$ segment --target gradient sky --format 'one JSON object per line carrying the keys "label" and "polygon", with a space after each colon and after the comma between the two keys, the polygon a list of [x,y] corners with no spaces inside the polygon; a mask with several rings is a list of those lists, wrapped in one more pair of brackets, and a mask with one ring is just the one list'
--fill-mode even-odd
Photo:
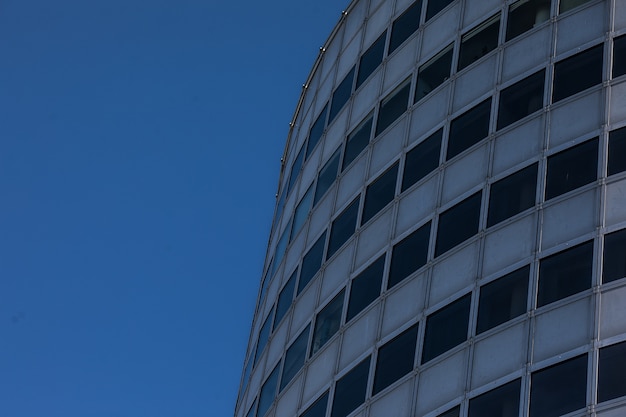
{"label": "gradient sky", "polygon": [[273,210],[280,159],[293,110],[314,58],[349,1],[312,0],[261,2],[225,2],[213,0],[1,0],[0,5],[0,417],[161,417],[232,416]]}

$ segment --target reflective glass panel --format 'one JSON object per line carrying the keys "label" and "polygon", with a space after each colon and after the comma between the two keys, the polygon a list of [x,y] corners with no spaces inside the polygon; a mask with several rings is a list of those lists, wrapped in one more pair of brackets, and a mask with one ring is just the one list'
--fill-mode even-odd
{"label": "reflective glass panel", "polygon": [[340,379],[336,382],[334,397],[331,414],[331,417],[345,417],[362,404],[365,400],[370,363],[370,357],[365,359]]}
{"label": "reflective glass panel", "polygon": [[390,269],[388,286],[386,287],[391,288],[402,281],[415,271],[426,264],[430,237],[430,232],[431,222],[428,222],[396,244],[393,248]]}
{"label": "reflective glass panel", "polygon": [[535,205],[537,179],[538,164],[535,163],[496,182],[491,185],[489,202],[487,226],[492,226],[521,212],[530,208]]}
{"label": "reflective glass panel", "polygon": [[608,163],[608,175],[612,175],[626,171],[626,127],[609,132]]}
{"label": "reflective glass panel", "polygon": [[598,398],[599,402],[607,401],[619,397],[626,396],[626,385],[624,377],[626,374],[626,342],[622,342],[613,345],[601,348],[599,352]]}
{"label": "reflective glass panel", "polygon": [[352,280],[346,322],[350,320],[379,297],[381,290],[381,286],[383,277],[385,261],[385,254],[376,260],[356,277]]}
{"label": "reflective glass panel", "polygon": [[334,183],[337,177],[339,163],[339,159],[340,149],[338,149],[331,157],[327,163],[323,167],[318,177],[314,200],[312,205],[315,205],[325,194],[328,190]]}
{"label": "reflective glass panel", "polygon": [[327,408],[328,398],[329,393],[327,391],[312,405],[303,413],[299,417],[325,417]]}
{"label": "reflective glass panel", "polygon": [[281,379],[280,388],[281,391],[293,378],[303,366],[306,356],[306,351],[308,343],[309,330],[310,326],[307,326],[286,351],[283,370]]}
{"label": "reflective glass panel", "polygon": [[351,69],[334,91],[331,101],[331,104],[329,116],[329,125],[345,105],[349,99],[351,95],[354,78],[355,71],[355,67],[352,67]]}
{"label": "reflective glass panel", "polygon": [[313,192],[314,186],[311,184],[299,203],[295,210],[293,220],[291,233],[290,238],[291,242],[301,229],[305,222],[307,218],[311,208],[311,201],[313,196]]}
{"label": "reflective glass panel", "polygon": [[350,204],[332,223],[328,248],[327,253],[327,260],[354,234],[356,228],[359,205],[359,196],[357,196]]}
{"label": "reflective glass panel", "polygon": [[272,404],[275,398],[278,379],[280,366],[280,361],[272,371],[264,383],[261,389],[259,399],[256,417],[263,417],[266,413]]}
{"label": "reflective glass panel", "polygon": [[471,294],[468,294],[433,313],[427,317],[426,324],[422,357],[422,363],[425,363],[433,359],[467,340]]}
{"label": "reflective glass panel", "polygon": [[459,53],[458,70],[459,71],[482,58],[497,47],[498,43],[500,16],[497,15],[466,34],[462,37],[460,49]]}
{"label": "reflective glass panel", "polygon": [[447,411],[442,414],[441,414],[436,417],[459,417],[460,415],[460,406],[457,406]]}
{"label": "reflective glass panel", "polygon": [[420,21],[422,2],[421,0],[417,0],[401,15],[393,22],[388,54],[390,54],[396,49],[418,29]]}
{"label": "reflective glass panel", "polygon": [[559,8],[559,12],[562,13],[567,11],[584,4],[591,0],[560,0]]}
{"label": "reflective glass panel", "polygon": [[550,14],[551,0],[521,0],[512,4],[509,8],[506,36],[506,40],[508,41],[528,31],[546,21],[550,19]]}
{"label": "reflective glass panel", "polygon": [[621,76],[626,74],[626,34],[614,39],[613,52],[613,67],[612,74],[613,78]]}
{"label": "reflective glass panel", "polygon": [[459,116],[451,122],[446,159],[450,159],[487,137],[489,131],[489,127],[491,107],[491,97]]}
{"label": "reflective glass panel", "polygon": [[598,149],[598,139],[595,138],[548,157],[547,162],[546,200],[553,198],[580,187],[593,182],[597,179]]}
{"label": "reflective glass panel", "polygon": [[376,135],[380,134],[383,131],[401,116],[405,113],[408,107],[408,101],[411,84],[409,78],[405,82],[381,102],[378,115],[376,129]]}
{"label": "reflective glass panel", "polygon": [[426,13],[426,21],[428,21],[442,10],[448,5],[455,0],[428,0],[427,8]]}
{"label": "reflective glass panel", "polygon": [[274,321],[274,328],[276,328],[283,318],[290,307],[293,300],[295,284],[297,277],[298,269],[296,268],[283,288],[280,292],[276,307],[276,311]]}
{"label": "reflective glass panel", "polygon": [[379,348],[378,353],[372,396],[376,394],[407,374],[413,370],[414,366],[418,326],[416,324]]}
{"label": "reflective glass panel", "polygon": [[304,159],[305,146],[303,145],[297,155],[291,168],[289,180],[287,190],[287,194],[291,190],[298,176],[303,163]]}
{"label": "reflective glass panel", "polygon": [[372,128],[372,123],[373,119],[371,115],[366,121],[362,123],[350,133],[347,139],[342,166],[342,171],[368,146]]}
{"label": "reflective glass panel", "polygon": [[420,67],[419,66],[416,90],[415,91],[414,102],[418,101],[427,95],[440,85],[444,83],[450,76],[453,49],[452,44]]}
{"label": "reflective glass panel", "polygon": [[518,416],[519,412],[519,405],[521,385],[521,380],[517,379],[506,384],[489,391],[477,397],[470,399],[469,404],[469,410],[468,417],[501,417]]}
{"label": "reflective glass panel", "polygon": [[440,154],[443,129],[440,129],[427,138],[407,153],[406,156],[402,181],[402,191],[404,191],[433,171],[439,166]]}
{"label": "reflective glass panel", "polygon": [[618,231],[605,235],[604,247],[603,270],[603,283],[607,283],[626,277],[626,228]]}
{"label": "reflective glass panel", "polygon": [[582,91],[595,85],[601,84],[602,80],[603,54],[603,44],[600,44],[559,62],[555,64],[554,69],[553,93],[552,97],[554,103]]}
{"label": "reflective glass panel", "polygon": [[585,354],[532,373],[531,380],[530,417],[557,417],[585,407],[586,403],[587,368],[587,355]]}
{"label": "reflective glass panel", "polygon": [[545,70],[542,70],[512,85],[501,91],[500,96],[498,115],[497,128],[500,129],[509,125],[541,109],[543,105]]}
{"label": "reflective glass panel", "polygon": [[435,249],[435,256],[439,256],[466,240],[475,235],[478,231],[480,215],[482,192],[478,192],[445,211],[439,217],[439,221],[437,231],[437,239]]}
{"label": "reflective glass panel", "polygon": [[508,274],[481,287],[480,293],[477,326],[476,333],[479,334],[519,316],[523,314],[527,311],[527,296],[530,267],[526,266]]}
{"label": "reflective glass panel", "polygon": [[340,327],[343,308],[344,294],[344,290],[343,290],[333,298],[316,316],[315,325],[310,356],[314,354],[325,345],[328,340],[336,334]]}
{"label": "reflective glass panel", "polygon": [[300,278],[298,285],[298,289],[297,293],[300,294],[300,293],[320,269],[322,262],[326,237],[326,232],[324,232],[304,256],[301,269]]}
{"label": "reflective glass panel", "polygon": [[255,358],[254,363],[256,364],[262,353],[265,347],[270,335],[271,331],[271,326],[273,322],[273,309],[268,315],[265,320],[260,330],[256,347]]}
{"label": "reflective glass panel", "polygon": [[387,33],[385,30],[360,58],[356,87],[357,88],[375,71],[382,61]]}
{"label": "reflective glass panel", "polygon": [[306,160],[310,156],[317,144],[323,135],[326,124],[326,117],[328,108],[328,104],[326,104],[321,112],[312,126],[310,130],[308,139],[307,144],[307,148],[305,158]]}
{"label": "reflective glass panel", "polygon": [[391,202],[395,196],[395,192],[398,169],[398,162],[397,162],[367,187],[366,192],[363,210],[363,214],[361,220],[361,225],[365,224],[368,221]]}

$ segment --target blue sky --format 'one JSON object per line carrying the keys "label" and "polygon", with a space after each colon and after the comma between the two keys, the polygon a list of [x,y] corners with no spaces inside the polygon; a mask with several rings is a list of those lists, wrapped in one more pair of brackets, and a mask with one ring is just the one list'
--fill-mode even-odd
{"label": "blue sky", "polygon": [[0,417],[159,417],[232,416],[274,204],[279,164],[290,120],[302,86],[318,51],[348,2],[329,1],[220,2],[212,0],[3,0],[0,4]]}

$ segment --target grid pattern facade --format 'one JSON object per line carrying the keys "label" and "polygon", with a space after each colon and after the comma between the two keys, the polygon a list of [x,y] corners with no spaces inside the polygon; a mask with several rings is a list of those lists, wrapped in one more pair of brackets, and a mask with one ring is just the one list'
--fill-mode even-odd
{"label": "grid pattern facade", "polygon": [[620,0],[355,0],[349,5],[322,50],[305,85],[293,119],[283,159],[274,220],[234,417],[517,416],[620,416],[626,413],[626,224],[626,5]]}

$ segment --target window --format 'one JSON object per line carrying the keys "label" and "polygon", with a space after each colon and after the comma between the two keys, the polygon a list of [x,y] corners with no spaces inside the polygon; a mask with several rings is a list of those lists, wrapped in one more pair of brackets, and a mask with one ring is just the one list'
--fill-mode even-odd
{"label": "window", "polygon": [[593,242],[590,241],[542,259],[540,263],[537,302],[537,307],[541,307],[585,290],[591,288],[591,283],[593,256]]}
{"label": "window", "polygon": [[560,0],[559,11],[561,13],[563,13],[586,3],[591,0]]}
{"label": "window", "polygon": [[256,417],[263,417],[266,413],[272,404],[274,400],[276,393],[276,389],[279,375],[280,361],[274,368],[268,377],[265,381],[261,389],[259,399]]}
{"label": "window", "polygon": [[469,400],[469,410],[468,417],[483,417],[487,416],[496,417],[518,416],[519,412],[519,405],[521,385],[521,381],[519,378],[515,380],[489,391]]}
{"label": "window", "polygon": [[440,129],[424,140],[406,154],[402,184],[402,192],[412,186],[438,167],[439,163],[443,129]]}
{"label": "window", "polygon": [[328,398],[328,390],[313,404],[303,413],[299,417],[325,417],[327,408]]}
{"label": "window", "polygon": [[559,62],[554,65],[554,77],[552,98],[554,102],[564,99],[602,82],[603,48],[603,44],[598,45]]}
{"label": "window", "polygon": [[605,235],[604,248],[603,279],[603,283],[607,283],[626,277],[626,229],[622,229],[622,230]]}
{"label": "window", "polygon": [[543,100],[545,73],[544,69],[512,85],[501,91],[500,96],[497,128],[500,129],[509,125],[539,110],[543,107]]}
{"label": "window", "polygon": [[372,127],[372,116],[370,116],[349,134],[347,139],[342,166],[342,171],[366,148],[369,143]]}
{"label": "window", "polygon": [[517,214],[534,206],[535,204],[538,164],[535,163],[496,182],[491,185],[488,212],[487,226],[490,227]]}
{"label": "window", "polygon": [[385,254],[376,260],[356,277],[352,281],[349,300],[346,322],[348,322],[374,301],[380,294],[385,262]]}
{"label": "window", "polygon": [[391,54],[395,50],[418,29],[420,21],[422,2],[421,0],[417,0],[401,15],[393,22],[390,41],[388,54]]}
{"label": "window", "polygon": [[284,364],[280,386],[280,392],[288,384],[303,366],[306,356],[306,351],[308,343],[309,329],[310,326],[307,326],[296,339],[287,350],[285,354]]}
{"label": "window", "polygon": [[613,78],[621,76],[626,74],[626,34],[614,39],[613,50],[613,65],[612,76]]}
{"label": "window", "polygon": [[597,177],[598,151],[598,139],[595,138],[548,157],[547,162],[546,200],[553,198],[595,181]]}
{"label": "window", "polygon": [[380,134],[403,114],[405,113],[408,107],[408,101],[411,84],[410,83],[410,79],[407,79],[381,102],[379,110],[376,128],[376,135]]}
{"label": "window", "polygon": [[479,226],[482,192],[478,192],[440,214],[437,232],[437,240],[435,248],[435,256],[439,256],[476,234]]}
{"label": "window", "polygon": [[331,157],[322,168],[318,177],[313,204],[314,206],[322,198],[335,181],[337,177],[338,168],[339,164],[339,159],[340,149],[338,149]]}
{"label": "window", "polygon": [[402,281],[415,271],[426,264],[430,237],[430,231],[431,223],[428,222],[396,244],[393,248],[389,277],[389,281],[387,286],[389,289]]}
{"label": "window", "polygon": [[414,102],[416,102],[426,96],[440,85],[444,83],[450,76],[452,58],[453,46],[449,44],[449,46],[418,68],[417,86],[415,91]]}
{"label": "window", "polygon": [[337,87],[332,96],[329,117],[329,125],[337,115],[343,108],[349,99],[351,95],[355,71],[355,67],[352,67],[348,73]]}
{"label": "window", "polygon": [[239,399],[245,392],[248,384],[253,365],[253,358],[249,358],[249,359],[245,368],[242,382],[242,386],[240,391],[240,395]]}
{"label": "window", "polygon": [[622,342],[613,345],[601,348],[599,352],[598,399],[599,403],[626,395],[626,384],[624,384],[624,376],[626,372],[626,342]]}
{"label": "window", "polygon": [[373,217],[393,200],[395,193],[396,184],[398,169],[398,161],[385,172],[381,175],[367,187],[365,197],[361,225],[363,225]]}
{"label": "window", "polygon": [[301,269],[297,293],[300,294],[300,293],[320,269],[322,263],[324,248],[326,237],[326,232],[324,232],[304,256]]}
{"label": "window", "polygon": [[273,322],[273,309],[268,315],[265,320],[260,330],[256,347],[255,358],[254,363],[256,364],[262,353],[265,347],[270,335],[272,322]]}
{"label": "window", "polygon": [[277,302],[275,315],[274,320],[274,328],[276,328],[283,318],[290,307],[293,300],[296,278],[297,278],[298,268],[292,274],[287,282],[281,291]]}
{"label": "window", "polygon": [[486,55],[497,47],[498,43],[500,16],[497,15],[466,34],[462,37],[459,55],[458,72]]}
{"label": "window", "polygon": [[379,37],[360,58],[359,66],[356,84],[357,89],[375,70],[380,64],[382,62],[386,38],[387,33],[385,30]]}
{"label": "window", "polygon": [[451,121],[446,160],[450,159],[484,139],[488,135],[491,109],[491,97]]}
{"label": "window", "polygon": [[305,146],[303,145],[297,155],[291,168],[289,180],[288,185],[286,192],[282,192],[285,196],[292,188],[298,176],[303,163],[304,159]]}
{"label": "window", "polygon": [[370,357],[367,357],[350,371],[336,382],[334,398],[331,413],[331,417],[345,417],[362,404],[365,400],[370,363]]}
{"label": "window", "polygon": [[256,402],[250,406],[250,407],[247,414],[246,413],[246,417],[254,417],[255,415],[255,408]]}
{"label": "window", "polygon": [[[281,262],[288,244],[291,230],[291,224],[289,223],[285,228],[276,246],[273,262],[269,276],[266,275],[264,281],[265,285],[268,285],[271,277],[279,266]],[[263,290],[263,294],[261,297],[263,300],[264,292]]]}
{"label": "window", "polygon": [[512,4],[509,8],[506,36],[506,42],[528,31],[546,21],[550,19],[550,12],[551,0],[521,0]]}
{"label": "window", "polygon": [[426,21],[428,21],[442,10],[448,5],[454,1],[452,0],[428,0],[428,3],[426,13]]}
{"label": "window", "polygon": [[332,223],[326,260],[328,259],[353,235],[356,227],[359,205],[359,196],[357,196],[350,204]]}
{"label": "window", "polygon": [[459,417],[460,415],[460,405],[459,405],[441,414],[436,417]]}
{"label": "window", "polygon": [[327,103],[315,121],[310,130],[308,139],[306,152],[305,159],[308,159],[317,144],[321,138],[323,134],[325,126],[328,107]]}
{"label": "window", "polygon": [[427,317],[422,356],[422,364],[423,364],[433,359],[467,340],[471,294],[468,294],[433,313]]}
{"label": "window", "polygon": [[293,220],[290,237],[289,241],[292,241],[301,229],[305,222],[310,212],[311,206],[311,201],[313,196],[313,192],[314,188],[312,183],[298,204],[295,210]]}
{"label": "window", "polygon": [[532,373],[531,378],[530,417],[557,417],[585,407],[586,401],[587,359],[587,355],[582,355],[541,370]]}
{"label": "window", "polygon": [[612,175],[626,171],[626,127],[625,127],[609,132],[608,159],[608,175]]}
{"label": "window", "polygon": [[378,350],[378,354],[372,395],[375,395],[413,370],[417,338],[418,325],[414,325],[384,345]]}
{"label": "window", "polygon": [[497,326],[521,315],[527,311],[527,296],[530,267],[526,266],[508,274],[481,287],[480,293],[477,326],[476,333],[479,334]]}
{"label": "window", "polygon": [[324,346],[329,339],[338,331],[340,326],[343,307],[344,294],[344,290],[343,290],[338,294],[318,313],[316,317],[311,350],[310,355],[311,356]]}

